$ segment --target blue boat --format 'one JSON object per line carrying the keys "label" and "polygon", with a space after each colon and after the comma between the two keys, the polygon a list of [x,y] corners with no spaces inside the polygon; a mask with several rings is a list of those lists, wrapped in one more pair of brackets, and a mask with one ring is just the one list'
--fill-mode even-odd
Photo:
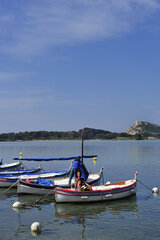
{"label": "blue boat", "polygon": [[35,173],[41,171],[42,167],[38,167],[40,168],[26,169],[16,170],[8,171],[4,171],[0,172],[0,177],[3,176],[7,177],[8,176],[19,175],[26,174]]}

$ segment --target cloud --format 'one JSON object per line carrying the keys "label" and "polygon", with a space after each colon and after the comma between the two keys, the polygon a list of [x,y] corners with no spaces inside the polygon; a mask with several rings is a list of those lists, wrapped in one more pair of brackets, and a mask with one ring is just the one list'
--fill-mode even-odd
{"label": "cloud", "polygon": [[10,10],[4,8],[0,18],[0,26],[1,32],[0,41],[2,42],[1,49],[4,53],[16,55],[23,57],[40,55],[41,54],[53,47],[76,44],[87,42],[98,41],[113,37],[121,36],[122,34],[130,32],[137,23],[144,20],[149,15],[160,9],[160,3],[156,0],[90,0],[45,0],[33,1],[29,0],[18,6]]}
{"label": "cloud", "polygon": [[21,75],[22,74],[7,72],[0,72],[0,82],[12,81],[20,77]]}
{"label": "cloud", "polygon": [[140,107],[143,109],[156,109],[156,106],[148,105],[144,105]]}

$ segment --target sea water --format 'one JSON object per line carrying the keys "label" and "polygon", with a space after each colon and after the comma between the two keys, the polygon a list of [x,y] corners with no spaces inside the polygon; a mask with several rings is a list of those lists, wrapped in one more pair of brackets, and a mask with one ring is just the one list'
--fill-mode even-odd
{"label": "sea water", "polygon": [[[108,202],[81,204],[55,204],[53,196],[42,198],[36,205],[32,206],[33,203],[42,196],[29,195],[17,196],[16,189],[13,188],[4,193],[4,189],[0,189],[0,240],[13,240],[42,239],[46,240],[57,239],[63,240],[68,239],[95,239],[120,240],[149,239],[156,240],[160,239],[160,195],[153,195],[151,191],[143,185],[138,182],[137,191],[137,195],[130,198]],[[91,159],[84,159],[85,164],[89,172],[99,172],[101,167],[104,166],[104,172],[102,184],[108,181],[112,182],[134,178],[135,171],[138,171],[138,179],[151,189],[154,187],[160,188],[160,140],[152,141],[84,141],[84,155],[98,155],[96,163]],[[19,157],[19,153],[22,152],[24,157],[29,158],[39,158],[68,157],[81,155],[81,141],[33,141],[29,142],[0,142],[0,158],[3,158],[3,163],[8,163],[13,162],[13,157]],[[70,161],[53,161],[51,162],[42,162],[43,169],[46,171],[68,169],[70,165]],[[33,222],[40,222],[43,231],[38,235],[31,233],[30,227]],[[13,210],[12,205],[16,200],[25,203],[25,207],[19,210]],[[25,167],[29,168],[38,167],[39,162],[24,162]]]}

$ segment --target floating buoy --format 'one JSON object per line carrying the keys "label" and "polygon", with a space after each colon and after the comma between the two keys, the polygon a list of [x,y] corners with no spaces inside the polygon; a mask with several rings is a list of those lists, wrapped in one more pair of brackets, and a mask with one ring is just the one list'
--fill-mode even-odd
{"label": "floating buoy", "polygon": [[12,206],[14,208],[19,209],[23,207],[23,204],[20,202],[19,201],[15,202]]}
{"label": "floating buoy", "polygon": [[159,190],[157,187],[154,187],[152,190],[153,193],[158,194]]}
{"label": "floating buoy", "polygon": [[107,181],[105,185],[108,185],[112,183],[109,181],[108,182]]}
{"label": "floating buoy", "polygon": [[40,233],[41,231],[41,226],[39,222],[35,222],[33,223],[32,223],[31,227],[31,231],[35,233]]}
{"label": "floating buoy", "polygon": [[95,165],[97,161],[97,158],[95,157],[93,159]]}

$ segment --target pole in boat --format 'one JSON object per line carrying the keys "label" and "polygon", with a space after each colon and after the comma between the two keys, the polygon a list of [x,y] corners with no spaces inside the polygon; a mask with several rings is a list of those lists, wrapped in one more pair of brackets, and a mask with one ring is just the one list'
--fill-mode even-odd
{"label": "pole in boat", "polygon": [[81,153],[81,158],[82,160],[81,160],[83,164],[83,148],[84,136],[84,128],[82,131],[82,140]]}

